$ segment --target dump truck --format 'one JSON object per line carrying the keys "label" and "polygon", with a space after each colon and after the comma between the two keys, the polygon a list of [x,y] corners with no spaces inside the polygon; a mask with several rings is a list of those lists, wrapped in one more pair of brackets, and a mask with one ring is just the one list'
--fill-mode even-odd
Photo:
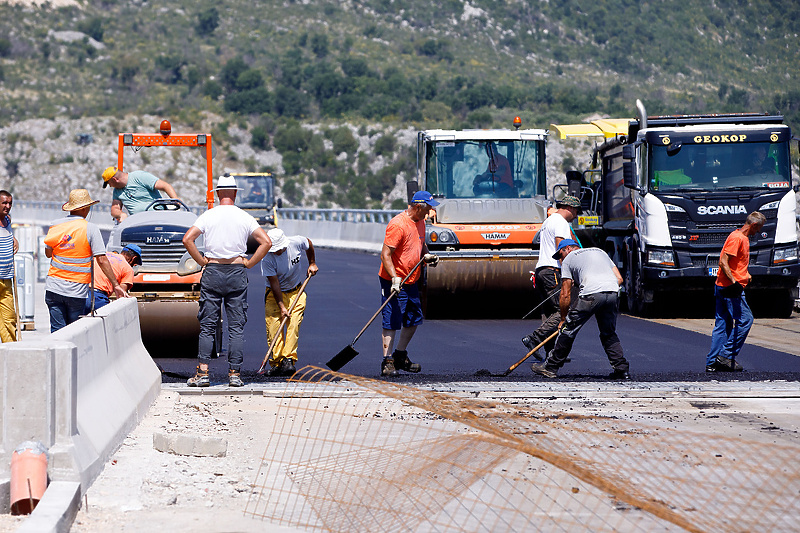
{"label": "dump truck", "polygon": [[581,193],[586,206],[597,213],[600,224],[591,237],[610,254],[624,277],[625,302],[630,312],[647,315],[659,310],[659,303],[669,294],[713,290],[721,249],[730,232],[742,226],[748,213],[758,210],[768,219],[761,232],[750,239],[750,272],[754,279],[748,287],[748,297],[763,314],[785,317],[791,315],[797,294],[800,271],[796,225],[796,188],[792,187],[790,156],[791,131],[782,116],[754,113],[662,116],[648,116],[639,100],[637,119],[612,119],[583,124],[550,127],[562,138],[586,136],[598,138],[589,170],[572,174],[570,188]]}
{"label": "dump truck", "polygon": [[[180,200],[168,198],[153,200],[145,211],[130,215],[112,229],[108,245],[109,251],[120,251],[126,244],[136,244],[142,249],[142,264],[134,268],[134,283],[129,293],[137,298],[143,342],[151,353],[170,352],[178,349],[182,355],[195,355],[199,330],[197,315],[199,304],[201,268],[189,255],[182,242],[183,235],[192,226],[198,215]],[[198,151],[198,158],[202,159],[207,183],[206,202],[209,209],[214,206],[212,162],[214,152],[211,133],[172,133],[169,121],[161,122],[159,133],[119,133],[117,169],[123,170],[125,149],[136,150],[155,147],[191,147]],[[199,250],[203,251],[202,237],[197,241]],[[217,335],[218,349],[221,337]]]}
{"label": "dump truck", "polygon": [[502,311],[504,306],[519,303],[522,307],[529,306],[533,296],[531,277],[538,259],[537,232],[546,217],[548,208],[545,157],[547,131],[538,129],[520,129],[521,122],[517,116],[514,130],[500,129],[474,130],[426,130],[417,132],[417,179],[408,183],[409,198],[418,189],[429,191],[440,204],[432,218],[426,221],[426,243],[429,250],[440,257],[438,267],[426,269],[421,281],[421,289],[426,316],[446,315],[468,306],[474,312],[477,297],[491,295],[493,311]]}
{"label": "dump truck", "polygon": [[275,179],[271,172],[260,172],[258,173],[230,173],[235,179],[238,187],[242,189],[236,197],[235,205],[252,215],[265,230],[270,229],[277,226],[276,209],[282,207],[282,201],[275,198]]}

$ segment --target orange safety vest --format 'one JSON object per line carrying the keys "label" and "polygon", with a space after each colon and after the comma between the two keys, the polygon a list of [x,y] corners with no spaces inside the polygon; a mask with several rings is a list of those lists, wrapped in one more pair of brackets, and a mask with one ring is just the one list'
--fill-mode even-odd
{"label": "orange safety vest", "polygon": [[50,228],[43,242],[53,250],[48,275],[73,282],[87,284],[91,284],[91,268],[92,250],[88,241],[87,230],[88,222],[82,218],[55,225]]}

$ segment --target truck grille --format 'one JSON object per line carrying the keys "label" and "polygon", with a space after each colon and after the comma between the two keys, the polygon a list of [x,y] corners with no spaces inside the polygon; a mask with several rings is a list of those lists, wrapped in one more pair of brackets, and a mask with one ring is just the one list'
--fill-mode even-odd
{"label": "truck grille", "polygon": [[730,233],[710,233],[708,234],[699,234],[696,243],[701,245],[722,244],[723,245],[729,234]]}
{"label": "truck grille", "polygon": [[143,264],[167,264],[165,263],[174,264],[179,263],[181,258],[186,251],[182,243],[162,245],[149,245],[139,243],[142,250],[142,260]]}

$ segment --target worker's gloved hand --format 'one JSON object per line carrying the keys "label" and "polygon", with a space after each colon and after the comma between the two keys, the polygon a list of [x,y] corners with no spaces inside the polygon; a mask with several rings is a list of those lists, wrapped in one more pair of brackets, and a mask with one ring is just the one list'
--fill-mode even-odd
{"label": "worker's gloved hand", "polygon": [[439,257],[437,255],[428,253],[423,256],[423,261],[429,266],[433,267],[437,266],[439,261]]}
{"label": "worker's gloved hand", "polygon": [[394,277],[392,279],[391,290],[392,292],[396,292],[400,293],[401,287],[402,278],[398,277]]}

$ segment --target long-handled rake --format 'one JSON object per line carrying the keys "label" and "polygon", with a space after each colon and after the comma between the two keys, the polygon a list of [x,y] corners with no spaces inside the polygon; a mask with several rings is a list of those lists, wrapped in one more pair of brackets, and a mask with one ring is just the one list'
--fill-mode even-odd
{"label": "long-handled rake", "polygon": [[492,373],[485,369],[477,371],[476,376],[484,376],[488,375],[494,377],[503,377],[507,376],[530,357],[534,353],[552,339],[558,335],[559,331],[554,332],[539,344],[527,353],[525,356],[502,373]]}

